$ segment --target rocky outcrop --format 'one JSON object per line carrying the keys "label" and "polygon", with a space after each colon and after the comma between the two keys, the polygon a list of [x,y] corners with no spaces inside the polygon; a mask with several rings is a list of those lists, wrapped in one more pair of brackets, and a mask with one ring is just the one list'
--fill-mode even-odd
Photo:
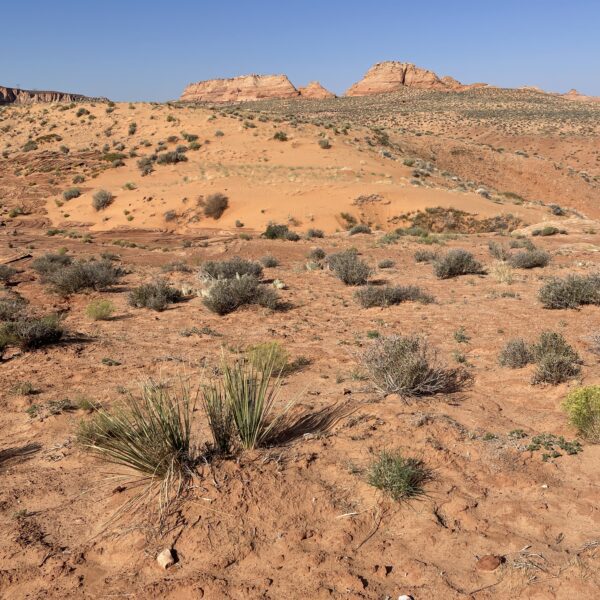
{"label": "rocky outcrop", "polygon": [[577,89],[571,89],[570,91],[562,95],[563,98],[570,100],[582,102],[600,102],[600,97],[590,96],[585,95],[580,93]]}
{"label": "rocky outcrop", "polygon": [[311,99],[321,99],[334,98],[337,96],[325,88],[317,81],[311,81],[307,86],[298,88],[299,93],[302,98]]}
{"label": "rocky outcrop", "polygon": [[232,102],[251,101],[268,98],[290,98],[299,97],[300,93],[285,75],[247,75],[226,79],[213,79],[190,84],[185,89],[180,98],[181,101],[210,102]]}
{"label": "rocky outcrop", "polygon": [[96,97],[88,97],[83,95],[77,94],[54,91],[25,90],[0,86],[0,104],[29,104],[59,102],[75,102],[92,101],[101,102],[108,101],[108,98]]}
{"label": "rocky outcrop", "polygon": [[362,80],[350,87],[346,93],[347,96],[361,96],[398,91],[404,87],[411,87],[421,89],[431,89],[454,90],[466,88],[461,83],[451,77],[439,78],[434,72],[418,67],[413,64],[394,61],[386,61],[373,65],[365,75]]}

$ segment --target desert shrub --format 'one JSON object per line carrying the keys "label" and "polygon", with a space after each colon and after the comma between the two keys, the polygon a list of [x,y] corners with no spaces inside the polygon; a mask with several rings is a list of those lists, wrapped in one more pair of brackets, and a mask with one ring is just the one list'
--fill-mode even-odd
{"label": "desert shrub", "polygon": [[188,273],[192,272],[192,268],[184,262],[180,261],[176,261],[174,262],[168,263],[162,266],[161,270],[166,273],[169,272],[175,272]]}
{"label": "desert shrub", "polygon": [[415,301],[423,303],[429,303],[433,302],[433,297],[424,292],[418,286],[397,286],[393,287],[385,286],[371,286],[361,288],[355,292],[355,298],[363,308],[378,307],[384,307],[399,304],[406,301]]}
{"label": "desert shrub", "polygon": [[289,355],[279,342],[272,341],[270,342],[263,342],[250,347],[246,350],[247,360],[259,371],[264,372],[270,369],[276,376],[284,372],[288,365]]}
{"label": "desert shrub", "polygon": [[462,368],[447,368],[439,362],[436,352],[431,350],[426,340],[422,337],[393,335],[377,338],[361,357],[362,364],[375,386],[383,393],[395,393],[405,396],[422,396],[440,393],[453,393],[462,388],[470,379],[469,373]]}
{"label": "desert shrub", "polygon": [[130,136],[135,134],[137,130],[137,125],[135,122],[131,122],[128,127],[128,135],[130,135]]}
{"label": "desert shrub", "polygon": [[274,134],[273,139],[280,141],[287,141],[288,139],[288,137],[286,133],[282,131],[278,131]]}
{"label": "desert shrub", "polygon": [[110,318],[114,312],[114,304],[108,300],[102,299],[96,299],[89,303],[86,309],[86,315],[91,319],[95,321],[102,320],[106,320]]}
{"label": "desert shrub", "polygon": [[175,210],[169,210],[165,212],[163,216],[166,222],[170,222],[177,219],[177,214]]}
{"label": "desert shrub", "polygon": [[137,166],[140,171],[142,176],[148,175],[154,171],[153,165],[153,161],[151,157],[141,157],[137,162]]}
{"label": "desert shrub", "polygon": [[7,265],[0,264],[0,282],[4,283],[8,283],[10,280],[17,272],[15,269]]}
{"label": "desert shrub", "polygon": [[216,220],[219,219],[228,207],[228,197],[221,193],[215,193],[208,196],[204,205],[204,212],[205,216],[210,217]]}
{"label": "desert shrub", "polygon": [[99,190],[93,195],[92,204],[95,210],[99,211],[104,209],[110,205],[114,200],[113,194],[105,190]]}
{"label": "desert shrub", "polygon": [[325,259],[326,255],[326,253],[322,248],[318,247],[317,247],[310,250],[307,256],[310,260],[319,261]]}
{"label": "desert shrub", "polygon": [[518,238],[516,239],[512,239],[509,243],[510,249],[525,249],[534,250],[535,246],[532,241],[526,238]]}
{"label": "desert shrub", "polygon": [[7,293],[0,296],[0,321],[11,321],[18,320],[24,313],[28,304],[27,300],[18,294],[16,293]]}
{"label": "desert shrub", "polygon": [[561,230],[553,226],[546,226],[541,229],[539,229],[532,231],[532,236],[542,236],[542,237],[555,235],[562,232],[561,231]]}
{"label": "desert shrub", "polygon": [[364,234],[370,234],[371,230],[369,226],[365,224],[358,224],[354,226],[349,230],[349,235]]}
{"label": "desert shrub", "polygon": [[130,292],[128,299],[128,303],[132,306],[139,308],[149,308],[156,311],[164,311],[170,303],[178,302],[182,297],[182,292],[179,290],[170,286],[163,280],[160,280],[139,286]]}
{"label": "desert shrub", "polygon": [[499,365],[515,369],[523,367],[530,363],[534,360],[533,354],[531,348],[522,338],[509,340],[500,353],[498,361],[499,360]]}
{"label": "desert shrub", "polygon": [[596,273],[588,276],[582,275],[570,275],[563,279],[559,278],[554,278],[549,281],[539,290],[538,297],[544,307],[551,309],[576,308],[582,305],[592,304],[596,305],[600,305],[600,273]]}
{"label": "desert shrub", "polygon": [[509,261],[510,265],[515,268],[528,269],[547,266],[550,260],[550,255],[542,249],[527,249],[510,256]]}
{"label": "desert shrub", "polygon": [[272,309],[276,309],[278,305],[278,297],[275,290],[262,286],[257,278],[252,275],[247,274],[231,279],[217,279],[206,292],[202,302],[211,311],[221,315],[229,314],[241,306],[256,304]]}
{"label": "desert shrub", "polygon": [[85,177],[82,175],[77,175],[73,177],[72,182],[75,184],[79,184],[84,182],[85,181]]}
{"label": "desert shrub", "polygon": [[280,264],[279,263],[278,259],[274,256],[270,255],[266,255],[261,258],[260,261],[263,267],[268,268],[272,268],[276,267]]}
{"label": "desert shrub", "polygon": [[475,259],[471,253],[462,249],[454,249],[449,251],[446,255],[437,259],[434,263],[434,274],[440,279],[446,279],[468,274],[480,274],[484,273],[483,266]]}
{"label": "desert shrub", "polygon": [[600,385],[590,385],[592,386],[583,387],[576,389],[569,393],[563,404],[563,408],[566,412],[568,416],[570,424],[575,427],[580,435],[589,441],[595,443],[600,443]]}
{"label": "desert shrub", "polygon": [[366,284],[371,273],[371,269],[367,263],[360,259],[356,252],[351,250],[347,250],[340,253],[330,255],[328,258],[328,264],[338,278],[345,284],[354,286]]}
{"label": "desert shrub", "polygon": [[[183,386],[175,393],[165,386],[150,381],[144,385],[139,396],[128,395],[122,404],[110,411],[99,408],[90,420],[80,424],[77,438],[80,445],[107,462],[133,470],[144,480],[159,480],[161,505],[170,498],[174,489],[176,494],[181,491],[181,486],[192,475],[193,463],[191,440],[191,422],[194,405],[188,389]],[[142,494],[148,494],[148,489],[145,485]]]}
{"label": "desert shrub", "polygon": [[286,225],[269,223],[265,231],[262,235],[268,239],[283,239],[291,241],[298,241],[300,238],[300,236],[294,232],[289,230],[289,227]]}
{"label": "desert shrub", "polygon": [[512,284],[514,280],[514,276],[513,269],[509,263],[502,261],[495,261],[490,270],[491,275],[497,282],[508,284]]}
{"label": "desert shrub", "polygon": [[438,257],[438,253],[433,251],[427,250],[417,250],[414,254],[414,258],[415,262],[420,263],[429,263],[435,261]]}
{"label": "desert shrub", "polygon": [[318,143],[321,148],[324,149],[329,149],[331,148],[331,144],[329,140],[330,139],[325,138],[321,138]]}
{"label": "desert shrub", "polygon": [[579,374],[580,370],[581,359],[573,347],[569,345],[561,334],[550,331],[544,331],[540,336],[539,340],[536,344],[532,345],[532,352],[536,365],[536,370],[533,376],[532,383],[536,384],[543,383],[547,383],[555,385],[563,382]]}
{"label": "desert shrub", "polygon": [[389,259],[382,259],[378,264],[378,268],[381,269],[387,269],[392,268],[395,266],[395,262],[393,260]]}
{"label": "desert shrub", "polygon": [[62,338],[64,331],[61,325],[59,317],[53,315],[42,317],[29,317],[22,315],[16,320],[5,323],[0,330],[0,339],[4,339],[10,344],[16,345],[23,350],[31,350],[40,348],[57,342]]}
{"label": "desert shrub", "polygon": [[99,290],[107,288],[117,283],[123,272],[120,268],[113,265],[111,261],[100,259],[102,260],[79,261],[56,269],[45,274],[44,279],[46,282],[50,283],[54,291],[63,295],[67,295],[90,289]]}
{"label": "desert shrub", "polygon": [[306,236],[308,239],[319,238],[324,238],[324,233],[322,230],[313,228],[309,228],[307,232]]}
{"label": "desert shrub", "polygon": [[431,474],[422,461],[414,458],[405,458],[400,451],[391,451],[383,450],[369,465],[367,473],[367,483],[387,493],[396,501],[404,500],[424,494],[423,485],[431,479]]}
{"label": "desert shrub", "polygon": [[185,153],[180,151],[170,151],[162,153],[156,155],[156,164],[162,165],[171,164],[176,164],[180,162],[184,162],[189,161]]}
{"label": "desert shrub", "polygon": [[34,270],[44,278],[50,273],[69,265],[72,264],[72,258],[65,254],[60,254],[48,253],[40,257],[33,260],[31,265]]}
{"label": "desert shrub", "polygon": [[505,247],[498,243],[491,240],[488,244],[488,248],[491,256],[498,260],[503,261],[508,260],[510,256],[509,252],[505,248]]}
{"label": "desert shrub", "polygon": [[258,279],[262,276],[263,269],[260,263],[247,260],[236,256],[228,260],[220,261],[208,261],[202,264],[199,274],[201,278],[220,279],[232,279],[238,276],[250,275]]}
{"label": "desert shrub", "polygon": [[67,201],[72,199],[77,198],[81,195],[81,191],[78,187],[74,187],[68,189],[63,192],[63,199]]}

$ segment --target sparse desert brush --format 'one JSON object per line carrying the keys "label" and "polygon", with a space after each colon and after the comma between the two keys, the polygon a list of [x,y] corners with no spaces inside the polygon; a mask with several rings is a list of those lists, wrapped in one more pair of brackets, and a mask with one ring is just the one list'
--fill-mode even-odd
{"label": "sparse desert brush", "polygon": [[278,260],[275,256],[271,255],[264,255],[260,260],[260,262],[264,268],[273,268],[278,266],[279,265],[279,261]]}
{"label": "sparse desert brush", "polygon": [[112,193],[105,190],[99,190],[93,195],[92,204],[95,210],[99,211],[104,209],[108,207],[114,200]]}
{"label": "sparse desert brush", "polygon": [[580,371],[581,359],[573,347],[569,345],[561,334],[550,331],[544,331],[536,344],[532,345],[532,351],[536,366],[536,370],[533,376],[532,383],[536,384],[545,383],[556,385],[578,375]]}
{"label": "sparse desert brush", "polygon": [[288,365],[289,359],[288,353],[279,342],[272,341],[270,342],[263,342],[249,347],[246,352],[247,358],[256,370],[263,372],[270,370],[274,375],[278,376],[282,374]]}
{"label": "sparse desert brush", "polygon": [[229,206],[228,197],[221,193],[215,193],[208,196],[205,201],[203,209],[205,216],[218,220]]}
{"label": "sparse desert brush", "polygon": [[[120,405],[109,411],[101,408],[94,413],[90,420],[81,422],[77,438],[80,445],[103,460],[136,473],[138,478],[146,482],[159,485],[160,507],[164,508],[183,491],[184,486],[192,476],[195,461],[191,430],[192,415],[195,402],[189,388],[182,384],[179,390],[174,392],[164,385],[150,381],[142,386],[140,396],[128,395]],[[145,488],[136,498],[136,502],[149,492]]]}
{"label": "sparse desert brush", "polygon": [[368,264],[360,259],[356,251],[351,250],[347,250],[342,252],[330,255],[328,258],[328,264],[334,273],[344,284],[354,286],[366,284],[372,272]]}
{"label": "sparse desert brush", "polygon": [[566,233],[566,230],[561,230],[556,227],[552,226],[546,226],[541,229],[539,229],[532,231],[532,236],[541,236],[543,237],[555,235],[559,233]]}
{"label": "sparse desert brush", "polygon": [[67,201],[72,199],[77,198],[81,195],[81,191],[78,187],[74,187],[68,189],[63,192],[63,198]]}
{"label": "sparse desert brush", "polygon": [[116,284],[123,274],[123,272],[120,268],[113,265],[111,261],[103,259],[99,260],[79,261],[62,266],[44,274],[44,281],[50,284],[54,291],[62,295],[67,295],[90,289],[99,290],[105,289]]}
{"label": "sparse desert brush", "polygon": [[481,263],[477,261],[471,253],[462,249],[452,249],[444,256],[437,259],[434,263],[434,272],[437,278],[442,279],[446,279],[468,274],[482,274],[485,272]]}
{"label": "sparse desert brush", "polygon": [[17,272],[15,269],[7,265],[0,265],[0,282],[7,284],[11,279]]}
{"label": "sparse desert brush", "polygon": [[414,254],[414,258],[415,262],[420,263],[430,263],[436,260],[439,256],[437,252],[428,250],[417,250]]}
{"label": "sparse desert brush", "polygon": [[131,291],[128,298],[128,302],[131,306],[139,308],[149,308],[156,311],[162,311],[166,309],[169,304],[180,301],[182,297],[181,291],[168,285],[164,280],[160,280],[139,286]]}
{"label": "sparse desert brush", "polygon": [[188,159],[185,153],[180,151],[171,151],[162,153],[156,155],[156,159],[155,161],[157,165],[175,164],[188,161]]}
{"label": "sparse desert brush", "polygon": [[418,336],[406,336],[392,335],[377,338],[361,356],[361,363],[375,386],[381,393],[394,393],[404,396],[423,396],[441,393],[452,393],[458,391],[472,379],[470,375],[464,368],[448,368],[440,362],[435,351],[430,348],[426,339]]}
{"label": "sparse desert brush", "polygon": [[268,239],[282,239],[290,241],[297,241],[301,238],[296,232],[290,231],[288,225],[269,223],[265,231],[262,235]]}
{"label": "sparse desert brush", "polygon": [[349,235],[364,234],[369,234],[371,233],[371,229],[368,225],[364,224],[358,224],[354,226],[349,230]]}
{"label": "sparse desert brush", "polygon": [[40,257],[33,260],[31,265],[34,270],[44,278],[45,276],[54,271],[69,265],[73,262],[71,257],[65,254],[53,253],[48,253]]}
{"label": "sparse desert brush", "polygon": [[324,233],[322,230],[313,228],[309,228],[306,234],[307,239],[320,238],[324,238]]}
{"label": "sparse desert brush", "polygon": [[331,144],[329,139],[325,138],[321,138],[318,143],[321,148],[324,149],[329,149],[331,148]]}
{"label": "sparse desert brush", "polygon": [[580,435],[587,440],[593,443],[600,443],[600,385],[590,385],[592,386],[583,387],[576,389],[569,393],[563,404],[563,408],[566,412],[568,416],[570,424],[575,427]]}
{"label": "sparse desert brush", "polygon": [[5,323],[0,329],[0,341],[9,345],[15,345],[24,350],[32,350],[56,343],[62,338],[64,331],[59,317],[55,315],[51,315],[42,317],[35,317],[24,315],[19,316],[16,320]]}
{"label": "sparse desert brush", "polygon": [[140,171],[142,176],[146,176],[154,171],[153,165],[154,161],[151,157],[143,157],[137,160],[137,166]]}
{"label": "sparse desert brush", "polygon": [[392,268],[395,266],[395,262],[393,260],[389,259],[384,259],[380,261],[379,260],[378,267],[380,269],[387,269]]}
{"label": "sparse desert brush", "polygon": [[137,130],[137,126],[136,122],[131,122],[128,127],[128,135],[131,136],[135,134]]}
{"label": "sparse desert brush", "polygon": [[166,264],[161,267],[161,270],[166,273],[171,272],[191,273],[193,269],[189,265],[184,262],[180,261],[171,262]]}
{"label": "sparse desert brush", "polygon": [[550,255],[542,249],[526,249],[510,256],[509,262],[512,267],[523,269],[529,269],[539,267],[541,268],[547,266],[550,261]]}
{"label": "sparse desert brush", "polygon": [[244,259],[238,256],[236,256],[228,260],[220,261],[207,261],[201,265],[199,275],[201,279],[231,279],[245,275],[250,275],[258,279],[262,278],[263,269],[260,263]]}
{"label": "sparse desert brush", "polygon": [[166,222],[170,222],[177,219],[177,214],[175,210],[169,210],[165,212],[163,216]]}
{"label": "sparse desert brush", "polygon": [[491,255],[493,257],[499,261],[506,261],[510,258],[510,254],[505,247],[498,243],[494,241],[490,241],[488,244],[488,248]]}
{"label": "sparse desert brush", "polygon": [[91,301],[86,308],[86,315],[91,319],[95,321],[102,320],[108,320],[114,312],[114,304],[108,300],[102,299],[96,299]]}
{"label": "sparse desert brush", "polygon": [[517,339],[513,339],[508,341],[500,353],[498,360],[500,365],[514,369],[521,368],[534,361],[533,353],[530,347],[521,337]]}
{"label": "sparse desert brush", "polygon": [[431,473],[421,460],[413,458],[405,458],[399,450],[393,451],[383,450],[370,464],[367,471],[367,483],[387,493],[396,501],[406,500],[424,494],[423,485],[432,479]]}
{"label": "sparse desert brush", "polygon": [[288,137],[286,133],[282,131],[278,131],[274,134],[273,139],[284,142],[288,140]]}
{"label": "sparse desert brush", "polygon": [[380,307],[385,307],[402,303],[408,301],[414,301],[426,304],[433,302],[434,298],[416,286],[397,286],[393,287],[387,286],[375,286],[369,285],[358,289],[355,293],[355,298],[363,308]]}
{"label": "sparse desert brush", "polygon": [[512,284],[514,281],[514,275],[512,266],[506,262],[501,261],[497,261],[491,266],[490,273],[493,278],[500,283],[508,284]]}
{"label": "sparse desert brush", "polygon": [[534,250],[535,246],[532,241],[526,238],[516,238],[510,240],[509,245],[511,249],[523,249]]}
{"label": "sparse desert brush", "polygon": [[11,321],[18,320],[24,313],[28,304],[27,300],[18,294],[13,292],[9,292],[0,296],[0,321]]}
{"label": "sparse desert brush", "polygon": [[247,274],[230,279],[219,279],[213,282],[203,296],[203,303],[208,309],[220,315],[231,313],[241,306],[255,304],[275,310],[278,306],[279,300],[276,291],[261,285],[258,279],[252,275]]}
{"label": "sparse desert brush", "polygon": [[554,278],[549,281],[539,290],[538,297],[544,307],[550,309],[577,308],[582,305],[600,305],[600,273],[588,275],[570,275],[563,279],[559,278]]}
{"label": "sparse desert brush", "polygon": [[321,248],[320,247],[316,247],[316,248],[311,249],[307,255],[307,256],[310,260],[319,261],[323,260],[326,256],[326,252]]}

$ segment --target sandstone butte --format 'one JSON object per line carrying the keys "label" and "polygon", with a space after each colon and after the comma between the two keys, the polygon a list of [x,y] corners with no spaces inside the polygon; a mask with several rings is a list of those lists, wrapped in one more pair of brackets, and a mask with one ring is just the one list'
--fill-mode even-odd
{"label": "sandstone butte", "polygon": [[215,79],[202,81],[188,85],[180,97],[180,101],[217,102],[233,102],[250,101],[268,98],[286,99],[303,97],[308,98],[325,98],[334,96],[317,82],[312,82],[304,88],[297,89],[290,81],[286,75],[260,75],[253,74],[225,79]]}
{"label": "sandstone butte", "polygon": [[23,90],[23,89],[0,86],[0,104],[30,104],[52,102],[108,101],[108,98],[96,97],[90,97],[83,95],[63,92],[53,91]]}

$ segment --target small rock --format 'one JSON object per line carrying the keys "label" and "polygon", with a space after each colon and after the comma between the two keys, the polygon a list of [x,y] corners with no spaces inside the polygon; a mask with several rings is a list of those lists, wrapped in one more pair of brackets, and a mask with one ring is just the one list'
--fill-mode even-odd
{"label": "small rock", "polygon": [[478,560],[476,566],[478,570],[485,571],[493,571],[499,567],[503,563],[503,558],[495,555],[485,555]]}
{"label": "small rock", "polygon": [[414,600],[414,597],[410,595],[400,595],[398,598],[398,600]]}
{"label": "small rock", "polygon": [[167,569],[175,563],[175,558],[171,549],[167,548],[158,554],[156,559],[158,563],[163,569]]}

